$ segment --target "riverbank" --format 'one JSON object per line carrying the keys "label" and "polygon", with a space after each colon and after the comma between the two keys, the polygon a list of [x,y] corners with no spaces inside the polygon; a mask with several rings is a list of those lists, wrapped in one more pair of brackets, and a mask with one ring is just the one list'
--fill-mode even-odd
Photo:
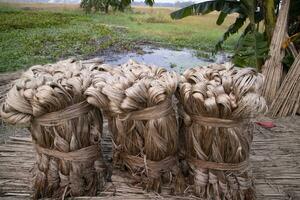
{"label": "riverbank", "polygon": [[[136,44],[145,43],[150,44],[154,46],[172,48],[189,48],[201,52],[211,52],[214,48],[215,44],[229,25],[234,20],[234,16],[230,17],[221,27],[215,24],[217,14],[213,13],[208,15],[189,17],[185,19],[176,21],[172,20],[168,14],[174,10],[167,8],[159,8],[137,7],[123,13],[112,13],[105,15],[100,13],[86,14],[79,7],[79,5],[33,4],[2,4],[0,6],[0,72],[13,71],[31,66],[37,64],[43,64],[71,57],[75,57],[79,59],[83,59],[94,56],[100,56],[107,51],[111,51],[110,53],[127,51],[134,52],[140,51]],[[224,50],[229,52],[233,50],[237,36],[228,40],[224,46]],[[202,57],[206,55],[199,52],[198,56]]]}

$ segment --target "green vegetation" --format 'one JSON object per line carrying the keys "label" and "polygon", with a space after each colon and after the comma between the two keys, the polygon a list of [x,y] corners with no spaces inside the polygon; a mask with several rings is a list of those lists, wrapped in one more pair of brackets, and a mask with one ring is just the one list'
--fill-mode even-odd
{"label": "green vegetation", "polygon": [[[243,32],[237,42],[233,57],[233,62],[240,67],[247,66],[255,67],[260,69],[268,57],[268,52],[275,26],[276,19],[278,14],[278,10],[283,2],[279,0],[267,0],[263,1],[255,0],[241,0],[237,1],[227,0],[212,0],[194,4],[178,10],[177,10],[170,14],[173,19],[181,19],[188,16],[201,14],[204,15],[218,10],[219,14],[215,24],[222,25],[225,19],[231,14],[235,13],[236,17],[235,22],[230,25],[216,45],[215,48],[217,50],[221,49],[224,42],[233,35],[242,29]],[[291,41],[299,31],[300,24],[299,19],[299,13],[300,0],[290,0],[291,4],[289,10],[289,17],[288,34],[291,35]],[[286,61],[291,59],[285,58]]]}
{"label": "green vegetation", "polygon": [[0,9],[0,18],[5,20],[0,20],[0,72],[15,70],[37,64],[44,64],[48,62],[52,62],[61,58],[80,55],[85,56],[111,45],[114,40],[114,35],[110,29],[97,23],[89,23],[91,22],[90,18],[83,15],[68,14],[39,11],[24,11],[16,10]]}
{"label": "green vegetation", "polygon": [[[261,5],[255,0],[242,0],[238,1],[224,0],[213,0],[215,1],[210,1],[198,3],[178,10],[171,14],[172,18],[176,19],[180,19],[191,15],[198,14],[206,14],[214,11],[218,11],[219,15],[216,21],[217,25],[222,25],[224,21],[229,14],[236,13],[236,19],[234,23],[230,25],[216,45],[214,49],[219,50],[222,48],[222,44],[232,35],[233,35],[243,28],[244,24],[247,24],[245,29],[244,29],[243,33],[238,41],[236,50],[234,54],[234,58],[233,60],[235,64],[241,67],[245,66],[249,66],[253,67],[260,68],[263,62],[262,61],[267,58],[268,50],[268,43],[264,41],[266,41],[265,35],[259,32],[259,22],[265,19],[262,17],[264,12]],[[266,23],[268,20],[263,21]]]}
{"label": "green vegetation", "polygon": [[[204,16],[195,16],[186,18],[182,20],[171,20],[169,13],[173,10],[161,8],[135,8],[131,11],[123,13],[118,12],[106,15],[98,13],[96,14],[87,14],[83,11],[73,7],[69,9],[64,6],[57,8],[47,8],[47,4],[42,9],[40,4],[36,5],[27,4],[17,5],[0,4],[0,72],[16,70],[36,64],[43,64],[72,56],[76,56],[82,58],[99,53],[102,50],[114,45],[121,49],[128,49],[136,47],[134,42],[143,41],[171,47],[185,47],[208,52],[214,50],[214,45],[222,35],[234,18],[230,16],[221,26],[216,26],[214,22],[218,16],[214,13]],[[233,51],[234,45],[238,37],[233,36],[223,46],[226,51]]]}
{"label": "green vegetation", "polygon": [[58,26],[64,24],[68,24],[75,17],[71,15],[65,15],[61,13],[41,12],[24,12],[19,10],[5,9],[1,9],[0,12],[1,12],[0,31],[10,31],[16,29],[42,28],[48,28],[52,26]]}
{"label": "green vegetation", "polygon": [[[112,8],[113,11],[120,10],[118,11],[124,12],[126,8],[128,8],[131,4],[134,1],[132,0],[81,0],[80,7],[84,9],[87,13],[89,13],[94,9],[95,12],[101,11],[107,13],[109,12],[109,8]],[[154,4],[154,0],[144,0],[145,4],[152,6]]]}

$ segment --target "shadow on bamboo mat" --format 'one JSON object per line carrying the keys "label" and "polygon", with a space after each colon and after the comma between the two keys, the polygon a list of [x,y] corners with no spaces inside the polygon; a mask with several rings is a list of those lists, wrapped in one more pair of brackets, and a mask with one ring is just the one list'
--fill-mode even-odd
{"label": "shadow on bamboo mat", "polygon": [[[283,118],[272,120],[276,126],[274,128],[268,129],[256,126],[254,139],[251,156],[253,173],[255,179],[257,199],[267,200],[300,199],[300,115],[292,118]],[[31,177],[30,171],[35,161],[35,152],[31,144],[29,134],[25,129],[5,127],[2,123],[1,128],[1,133],[2,141],[0,145],[0,199],[30,199],[31,189],[30,191]],[[105,191],[92,199],[188,199],[192,199],[195,197],[172,197],[166,194],[170,188],[164,188],[162,194],[148,193],[137,187],[131,185],[131,181],[124,174],[119,171],[115,170],[110,178],[112,182],[107,183]],[[111,160],[112,148],[109,138],[105,132],[106,137],[102,141],[104,157],[108,163]],[[76,199],[91,199],[90,197],[80,197]],[[107,130],[107,123],[104,123],[104,129]]]}

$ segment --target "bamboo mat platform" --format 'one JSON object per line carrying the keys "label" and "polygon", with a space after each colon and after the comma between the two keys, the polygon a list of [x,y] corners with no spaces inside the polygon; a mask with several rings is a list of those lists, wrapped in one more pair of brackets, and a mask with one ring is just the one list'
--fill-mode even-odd
{"label": "bamboo mat platform", "polygon": [[[296,200],[300,199],[300,117],[297,116],[292,118],[288,118],[273,120],[277,127],[268,130],[257,126],[253,144],[251,157],[253,173],[256,185],[257,199],[266,200]],[[31,179],[31,175],[30,171],[34,163],[35,157],[35,152],[31,145],[29,137],[10,137],[5,144],[0,144],[0,199],[30,199],[31,189],[30,191]],[[195,199],[194,197],[172,197],[164,194],[147,193],[140,188],[131,186],[125,178],[120,176],[114,171],[112,177],[112,182],[107,184],[104,192],[95,197],[81,197],[75,199],[123,199]],[[108,138],[104,142],[106,155],[112,150],[108,146]],[[167,188],[162,191],[167,191]]]}

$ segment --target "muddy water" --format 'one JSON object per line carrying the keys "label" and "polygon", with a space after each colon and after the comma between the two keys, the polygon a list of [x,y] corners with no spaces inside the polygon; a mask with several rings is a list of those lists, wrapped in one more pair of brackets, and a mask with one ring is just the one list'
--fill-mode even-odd
{"label": "muddy water", "polygon": [[[124,53],[111,55],[108,57],[104,57],[106,63],[114,65],[119,65],[125,63],[131,59],[136,61],[142,63],[164,67],[169,70],[173,70],[182,73],[185,69],[197,66],[204,66],[214,62],[221,63],[229,61],[229,57],[228,54],[222,53],[218,54],[214,56],[209,56],[209,58],[202,58],[196,55],[196,51],[189,49],[185,49],[177,50],[162,48],[157,48],[146,46],[141,46],[142,51],[130,52]],[[206,53],[205,55],[210,55]]]}

